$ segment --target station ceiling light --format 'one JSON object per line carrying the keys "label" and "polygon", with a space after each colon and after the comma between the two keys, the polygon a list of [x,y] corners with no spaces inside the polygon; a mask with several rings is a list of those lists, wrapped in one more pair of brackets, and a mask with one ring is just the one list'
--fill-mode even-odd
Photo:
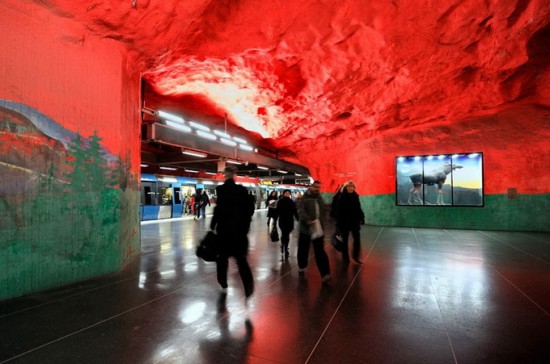
{"label": "station ceiling light", "polygon": [[205,153],[192,150],[186,149],[182,149],[182,154],[184,154],[201,158],[206,158],[207,156],[207,154]]}

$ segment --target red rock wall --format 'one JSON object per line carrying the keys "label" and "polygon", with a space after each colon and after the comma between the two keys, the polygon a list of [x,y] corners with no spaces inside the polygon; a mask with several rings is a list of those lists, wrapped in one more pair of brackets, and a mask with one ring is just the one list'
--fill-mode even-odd
{"label": "red rock wall", "polygon": [[550,174],[548,170],[550,163],[550,111],[540,106],[524,105],[512,109],[504,110],[492,115],[482,115],[464,120],[400,129],[377,134],[365,140],[360,134],[344,134],[332,140],[325,138],[311,144],[307,151],[299,154],[299,159],[311,163],[314,176],[325,182],[325,191],[331,191],[338,185],[349,179],[355,180],[358,185],[358,192],[362,195],[389,194],[395,193],[395,157],[410,155],[425,155],[447,153],[482,152],[484,157],[484,188],[486,194],[505,194],[510,187],[517,188],[518,193],[527,194],[542,194],[550,192]]}
{"label": "red rock wall", "polygon": [[0,55],[0,98],[23,103],[40,111],[56,121],[66,128],[85,136],[90,136],[97,130],[103,139],[102,143],[114,154],[125,156],[129,151],[135,173],[139,172],[140,147],[139,142],[139,75],[126,62],[127,52],[120,43],[107,39],[99,39],[88,34],[85,27],[36,5],[18,2],[12,9],[9,1],[0,3],[0,33],[2,48]]}
{"label": "red rock wall", "polygon": [[140,77],[126,62],[127,51],[116,41],[90,36],[84,27],[67,18],[51,12],[33,2],[8,1],[0,1],[0,141],[2,153],[0,160],[0,283],[0,300],[63,285],[116,271],[138,254],[140,249],[138,180],[140,152]]}

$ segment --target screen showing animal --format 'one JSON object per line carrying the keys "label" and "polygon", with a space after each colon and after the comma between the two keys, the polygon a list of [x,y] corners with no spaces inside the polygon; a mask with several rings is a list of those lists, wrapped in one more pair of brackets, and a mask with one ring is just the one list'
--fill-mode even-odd
{"label": "screen showing animal", "polygon": [[464,154],[400,157],[396,158],[396,204],[403,206],[483,206],[483,186],[482,153],[464,153]]}

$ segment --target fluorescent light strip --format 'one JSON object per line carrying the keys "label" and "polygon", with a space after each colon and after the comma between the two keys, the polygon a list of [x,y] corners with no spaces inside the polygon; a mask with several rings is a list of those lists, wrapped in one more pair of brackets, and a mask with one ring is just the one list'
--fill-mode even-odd
{"label": "fluorescent light strip", "polygon": [[278,170],[276,171],[283,174],[287,174],[289,172],[282,170]]}
{"label": "fluorescent light strip", "polygon": [[144,168],[150,166],[147,164],[141,164],[140,166]]}
{"label": "fluorescent light strip", "polygon": [[295,173],[295,176],[301,177],[302,175],[303,174]]}
{"label": "fluorescent light strip", "polygon": [[232,146],[236,146],[237,144],[237,143],[231,140],[224,138],[220,138],[220,141],[225,144]]}
{"label": "fluorescent light strip", "polygon": [[174,177],[163,177],[159,178],[159,181],[172,183],[176,183],[177,181],[178,180]]}
{"label": "fluorescent light strip", "polygon": [[247,144],[247,141],[241,138],[237,137],[233,137],[234,140],[238,142],[243,144]]}
{"label": "fluorescent light strip", "polygon": [[213,140],[217,140],[217,136],[213,134],[201,130],[197,130],[196,133],[197,135],[206,139]]}
{"label": "fluorescent light strip", "polygon": [[225,162],[232,164],[239,165],[243,164],[241,162],[233,160],[228,160]]}
{"label": "fluorescent light strip", "polygon": [[188,150],[184,150],[183,149],[182,154],[184,154],[197,157],[204,158],[208,156],[206,155],[208,154],[195,151]]}
{"label": "fluorescent light strip", "polygon": [[167,126],[173,127],[173,128],[184,131],[189,133],[193,131],[192,130],[189,126],[172,121],[168,120],[165,120]]}
{"label": "fluorescent light strip", "polygon": [[176,122],[183,123],[184,121],[184,119],[182,117],[178,116],[162,111],[157,111],[157,115],[161,118],[167,120],[175,121]]}
{"label": "fluorescent light strip", "polygon": [[225,138],[230,138],[232,137],[228,134],[222,131],[216,130],[212,131],[217,135]]}
{"label": "fluorescent light strip", "polygon": [[218,173],[212,172],[205,172],[205,174],[210,175],[215,175]]}
{"label": "fluorescent light strip", "polygon": [[239,144],[239,147],[244,150],[251,151],[254,149],[251,146],[247,145]]}
{"label": "fluorescent light strip", "polygon": [[258,170],[259,169],[266,170],[270,169],[268,167],[264,167],[264,166],[257,165]]}
{"label": "fluorescent light strip", "polygon": [[174,171],[178,169],[176,168],[170,167],[166,167],[162,166],[158,168],[165,170],[170,170]]}
{"label": "fluorescent light strip", "polygon": [[190,169],[185,169],[184,168],[185,172],[192,173],[197,173],[200,171],[196,170]]}
{"label": "fluorescent light strip", "polygon": [[191,121],[189,121],[189,125],[197,129],[209,132],[212,130],[210,128],[202,124]]}

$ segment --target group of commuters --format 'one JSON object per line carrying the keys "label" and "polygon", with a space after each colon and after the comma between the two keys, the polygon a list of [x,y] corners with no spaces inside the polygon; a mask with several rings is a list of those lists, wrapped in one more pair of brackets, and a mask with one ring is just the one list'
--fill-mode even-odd
{"label": "group of commuters", "polygon": [[206,207],[210,205],[210,198],[205,190],[203,191],[197,190],[197,193],[192,195],[190,198],[185,195],[183,202],[183,208],[184,214],[191,214],[195,216],[195,219],[206,218]]}
{"label": "group of commuters", "polygon": [[[217,187],[217,201],[210,227],[219,236],[221,249],[217,262],[217,279],[222,288],[222,293],[226,293],[228,285],[227,281],[228,259],[232,256],[236,261],[247,299],[254,293],[254,280],[247,258],[249,241],[247,236],[254,211],[254,200],[248,193],[245,187],[236,184],[234,179],[237,169],[233,166],[228,166],[224,169],[225,183]],[[286,260],[289,256],[288,247],[291,233],[294,228],[294,221],[298,220],[298,250],[297,255],[299,274],[303,275],[308,265],[309,249],[312,244],[315,259],[323,284],[330,281],[330,269],[329,260],[324,248],[324,232],[327,226],[324,208],[325,204],[320,194],[320,181],[314,181],[303,196],[293,202],[290,190],[284,190],[280,198],[272,191],[266,203],[268,207],[268,227],[272,218],[276,227],[278,221],[281,232],[281,253]],[[353,238],[352,258],[356,264],[361,264],[360,253],[360,225],[364,223],[364,216],[354,182],[349,181],[340,187],[333,199],[330,210],[330,216],[336,221],[336,228],[343,240],[346,247],[342,253],[343,261],[349,261],[348,242],[350,232]]]}

